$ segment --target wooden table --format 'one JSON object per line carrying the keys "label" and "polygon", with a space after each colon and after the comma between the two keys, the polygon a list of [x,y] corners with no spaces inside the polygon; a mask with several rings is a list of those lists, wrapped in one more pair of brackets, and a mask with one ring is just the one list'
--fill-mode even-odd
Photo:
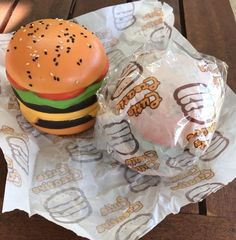
{"label": "wooden table", "polygon": [[[175,25],[200,52],[215,56],[227,62],[229,66],[229,72],[228,83],[232,89],[236,92],[236,25],[231,7],[228,0],[166,0],[174,9],[176,20]],[[191,240],[206,240],[210,239],[219,240],[236,240],[236,181],[235,181],[211,196],[199,204],[192,204],[184,207],[178,215],[170,215],[161,223],[141,240]],[[0,0],[0,32],[8,32],[16,29],[21,25],[34,20],[48,17],[71,18],[96,9],[110,5],[127,2],[123,0],[16,0]],[[78,237],[73,233],[54,224],[46,220],[39,216],[33,216],[30,220],[25,212],[15,211],[10,213],[0,214],[0,240],[17,240],[62,240],[75,240],[83,239]],[[6,164],[1,154],[0,165],[0,210],[3,201],[6,172]]]}

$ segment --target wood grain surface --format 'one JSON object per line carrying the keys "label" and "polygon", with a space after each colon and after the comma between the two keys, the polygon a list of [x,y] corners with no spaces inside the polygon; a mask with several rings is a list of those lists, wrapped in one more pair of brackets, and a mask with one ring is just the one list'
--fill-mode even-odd
{"label": "wood grain surface", "polygon": [[22,25],[26,24],[32,21],[44,18],[57,18],[55,17],[67,19],[70,12],[71,5],[73,0],[20,0],[16,6],[12,15],[4,31],[5,32],[9,32],[13,31],[17,29]]}
{"label": "wood grain surface", "polygon": [[5,29],[8,22],[11,17],[12,14],[18,1],[12,0],[1,0],[0,3],[0,33],[2,33]]}
{"label": "wood grain surface", "polygon": [[100,8],[101,8],[118,4],[124,3],[127,1],[125,0],[98,0],[94,1],[88,0],[77,0],[75,5],[73,13],[73,17],[76,17],[89,12],[92,11],[94,11]]}
{"label": "wood grain surface", "polygon": [[[176,215],[170,215],[155,228],[140,240],[213,240],[236,240],[236,222],[224,217],[213,217],[188,214],[180,214]],[[0,227],[1,231],[0,236],[2,240],[43,240],[83,240],[86,238],[77,237],[74,233],[63,228],[38,216],[34,216],[30,218],[24,213],[18,211],[14,211],[3,215],[0,219]]]}

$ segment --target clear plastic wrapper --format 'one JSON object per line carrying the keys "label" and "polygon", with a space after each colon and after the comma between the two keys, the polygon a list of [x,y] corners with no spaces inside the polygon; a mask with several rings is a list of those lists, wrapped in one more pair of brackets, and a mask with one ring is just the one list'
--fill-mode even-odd
{"label": "clear plastic wrapper", "polygon": [[[6,78],[4,62],[5,54],[11,34],[0,34],[0,145],[8,165],[8,171],[2,212],[20,209],[31,215],[38,214],[51,221],[82,236],[92,240],[136,240],[140,238],[152,229],[170,213],[178,213],[181,207],[187,204],[200,201],[229,183],[236,177],[236,127],[234,119],[236,118],[236,95],[227,87],[225,98],[216,130],[210,145],[203,155],[199,156],[195,155],[188,149],[180,150],[176,147],[167,148],[145,141],[141,135],[133,131],[129,121],[115,115],[116,111],[107,104],[103,104],[97,122],[106,124],[105,128],[99,123],[95,129],[103,134],[100,139],[95,139],[93,130],[76,135],[63,137],[41,133],[29,124],[21,114],[16,99]],[[175,47],[181,56],[191,56],[198,59],[199,55],[186,39],[175,29],[169,28],[174,44],[157,36],[157,30],[163,22],[172,27],[174,19],[171,7],[154,0],[143,0],[97,10],[74,19],[87,27],[99,36],[106,48],[109,57],[111,72],[120,76],[123,68],[127,66],[129,61],[137,58],[137,49],[148,51],[153,47],[149,44],[143,47],[143,43],[150,41],[150,36],[161,43],[158,52],[164,54],[167,47]],[[146,159],[150,160],[145,164],[155,169],[151,174],[160,176],[144,175],[127,167],[116,160],[120,155],[122,160],[130,155],[123,155],[135,150],[138,146],[148,150],[140,157],[133,157],[126,163],[133,168]],[[113,135],[117,127],[127,136],[126,141],[131,144],[121,146],[119,141]],[[109,95],[109,89],[104,87],[99,96],[100,103],[106,103]],[[215,61],[222,75],[225,65]],[[113,114],[119,124],[111,125]],[[162,98],[160,89],[162,84],[158,84],[158,93]],[[96,145],[100,146],[104,151],[97,149]],[[176,100],[171,100],[177,108]],[[190,73],[187,67],[185,73]]]}
{"label": "clear plastic wrapper", "polygon": [[[211,56],[204,55],[197,52],[193,53],[187,50],[172,38],[172,27],[165,22],[165,18],[161,18],[146,42],[131,55],[123,59],[122,63],[111,67],[105,82],[98,94],[100,106],[100,111],[97,118],[96,133],[98,148],[109,152],[113,158],[126,165],[132,169],[141,173],[151,175],[172,176],[161,167],[163,161],[164,162],[174,154],[181,154],[187,151],[192,160],[182,166],[189,167],[205,154],[209,147],[216,130],[225,96],[227,71],[227,64]],[[142,31],[144,37],[146,32]]]}

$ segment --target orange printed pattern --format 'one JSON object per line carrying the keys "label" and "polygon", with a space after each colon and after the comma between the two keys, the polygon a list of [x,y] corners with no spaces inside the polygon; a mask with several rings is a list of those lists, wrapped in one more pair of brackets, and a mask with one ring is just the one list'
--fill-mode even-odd
{"label": "orange printed pattern", "polygon": [[7,181],[8,181],[14,184],[15,186],[20,187],[22,184],[22,180],[20,175],[16,169],[14,169],[13,162],[13,160],[7,156],[6,155],[4,156],[7,163],[8,168]]}
{"label": "orange printed pattern", "polygon": [[143,207],[143,203],[142,203],[139,201],[133,202],[135,203],[130,202],[127,198],[123,198],[119,196],[116,198],[116,202],[113,204],[108,204],[103,207],[100,211],[102,216],[105,216],[109,214],[114,213],[121,210],[125,210],[121,215],[115,216],[106,220],[105,222],[101,224],[96,226],[96,229],[98,233],[102,233],[106,231],[111,229],[122,222],[128,219],[131,215],[131,214],[139,212]]}
{"label": "orange printed pattern", "polygon": [[160,103],[162,100],[162,99],[157,92],[151,92],[144,95],[144,99],[143,99],[130,107],[128,111],[128,115],[131,116],[139,116],[146,107],[150,107],[151,109],[155,109],[159,107]]}
{"label": "orange printed pattern", "polygon": [[155,170],[159,169],[160,163],[158,159],[158,157],[156,151],[148,151],[144,153],[144,155],[136,157],[133,157],[124,161],[126,165],[134,170],[141,172],[144,172],[150,169],[155,169]]}
{"label": "orange printed pattern", "polygon": [[179,174],[178,176],[172,178],[171,181],[172,183],[176,183],[175,185],[170,187],[171,190],[175,190],[184,189],[195,185],[205,180],[207,180],[212,179],[215,175],[215,173],[211,170],[213,169],[204,169],[200,170],[197,166],[193,166],[193,167],[183,174]]}
{"label": "orange printed pattern", "polygon": [[161,83],[154,77],[149,77],[145,79],[144,79],[142,83],[138,85],[137,85],[127,93],[117,105],[117,107],[116,105],[117,110],[122,110],[124,109],[127,104],[128,106],[129,101],[133,99],[136,95],[137,93],[141,93],[141,92],[146,90],[155,91],[159,85]]}
{"label": "orange printed pattern", "polygon": [[216,122],[215,122],[209,126],[209,127],[197,129],[195,130],[191,133],[187,135],[186,139],[190,142],[190,141],[193,142],[194,147],[199,149],[204,150],[208,145],[208,141],[202,140],[199,138],[204,137],[205,140],[209,134],[214,132],[216,128]]}

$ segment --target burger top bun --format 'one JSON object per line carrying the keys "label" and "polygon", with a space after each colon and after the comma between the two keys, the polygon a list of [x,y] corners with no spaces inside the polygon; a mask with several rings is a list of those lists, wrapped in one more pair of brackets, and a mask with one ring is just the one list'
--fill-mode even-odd
{"label": "burger top bun", "polygon": [[98,38],[84,27],[66,20],[58,19],[43,19],[31,23],[21,27],[14,35],[9,44],[6,56],[6,66],[8,79],[15,88],[29,90],[37,93],[48,94],[55,94],[79,92],[94,82],[103,78],[108,68],[108,62],[104,47]]}

